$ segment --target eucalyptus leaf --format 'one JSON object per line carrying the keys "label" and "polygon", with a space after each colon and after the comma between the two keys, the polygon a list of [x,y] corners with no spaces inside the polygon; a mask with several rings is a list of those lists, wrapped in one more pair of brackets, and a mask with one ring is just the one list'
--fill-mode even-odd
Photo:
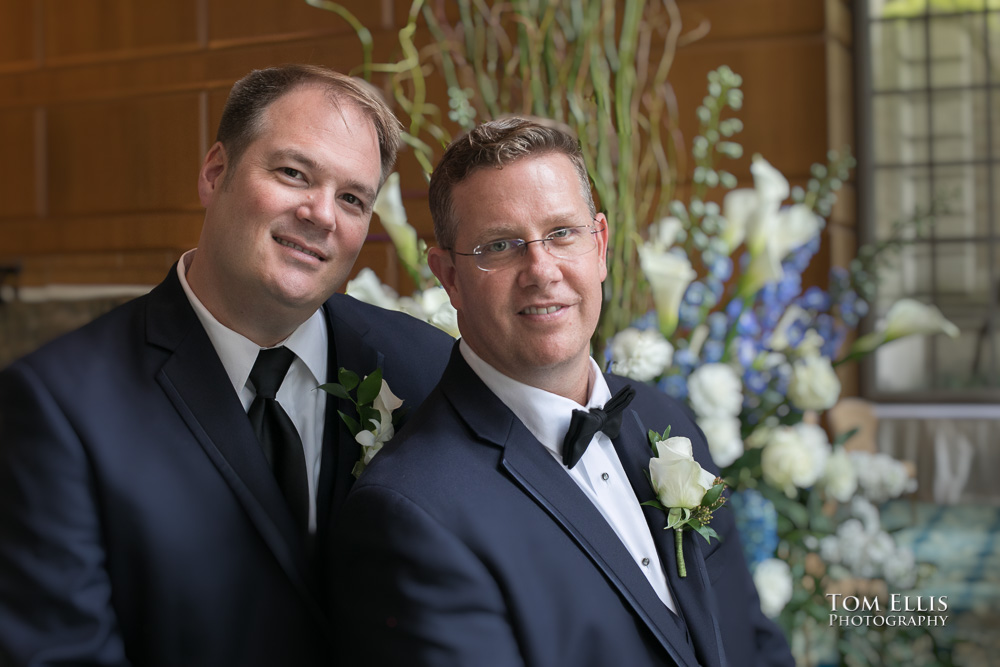
{"label": "eucalyptus leaf", "polygon": [[641,503],[642,506],[649,506],[666,512],[666,508],[657,500],[652,500]]}

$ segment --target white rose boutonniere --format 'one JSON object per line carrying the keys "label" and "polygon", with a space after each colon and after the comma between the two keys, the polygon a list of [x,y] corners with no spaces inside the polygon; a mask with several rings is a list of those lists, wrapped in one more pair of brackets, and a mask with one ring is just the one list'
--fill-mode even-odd
{"label": "white rose boutonniere", "polygon": [[[362,448],[362,454],[352,471],[353,477],[358,478],[365,468],[386,442],[392,438],[401,413],[395,413],[404,401],[394,395],[383,378],[380,368],[362,379],[354,372],[341,368],[338,374],[339,382],[323,384],[319,388],[339,398],[346,399],[355,405],[357,419],[338,409],[339,415]],[[353,390],[355,396],[350,395]]]}
{"label": "white rose boutonniere", "polygon": [[657,496],[657,500],[642,503],[665,511],[668,517],[665,529],[675,529],[675,545],[679,576],[686,577],[687,572],[683,554],[682,541],[684,528],[689,528],[697,532],[710,542],[711,538],[720,539],[717,533],[708,525],[715,510],[722,506],[726,499],[721,495],[725,487],[723,481],[705,470],[694,459],[690,440],[685,437],[669,437],[669,426],[662,435],[649,430],[649,440],[655,456],[650,460],[648,474],[650,482]]}

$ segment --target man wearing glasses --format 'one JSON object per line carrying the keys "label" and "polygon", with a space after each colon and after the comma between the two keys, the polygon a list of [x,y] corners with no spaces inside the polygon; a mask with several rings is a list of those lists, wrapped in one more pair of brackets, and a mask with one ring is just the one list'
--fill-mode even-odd
{"label": "man wearing glasses", "polygon": [[[713,526],[723,538],[710,544],[689,532],[684,538],[688,575],[681,578],[673,554],[673,531],[664,531],[664,513],[639,506],[653,495],[643,472],[650,458],[648,429],[691,438],[696,458],[714,474],[705,439],[682,406],[651,388],[601,373],[590,355],[590,340],[599,319],[609,223],[595,208],[577,140],[559,129],[524,119],[510,118],[484,124],[451,144],[431,179],[430,202],[439,248],[430,251],[430,265],[456,306],[462,336],[440,383],[400,436],[381,450],[345,503],[339,535],[336,626],[346,664],[594,666],[793,664],[783,636],[761,613],[729,512],[717,511]],[[571,443],[575,413],[588,411],[608,428]]]}

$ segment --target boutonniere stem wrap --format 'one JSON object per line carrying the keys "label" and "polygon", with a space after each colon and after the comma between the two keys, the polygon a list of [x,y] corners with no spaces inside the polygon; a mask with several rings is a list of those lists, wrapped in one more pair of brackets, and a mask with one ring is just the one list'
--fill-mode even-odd
{"label": "boutonniere stem wrap", "polygon": [[377,369],[363,379],[353,372],[342,367],[338,374],[338,382],[321,385],[319,388],[339,398],[347,400],[354,405],[357,417],[353,417],[341,410],[337,412],[363,450],[352,471],[352,475],[357,479],[365,468],[386,442],[393,438],[401,413],[396,412],[404,401],[394,395],[382,377],[382,369]]}
{"label": "boutonniere stem wrap", "polygon": [[649,439],[654,455],[650,460],[648,475],[651,484],[657,496],[657,500],[648,501],[642,504],[655,507],[667,513],[667,524],[664,529],[674,529],[676,556],[679,576],[686,577],[687,573],[682,546],[684,529],[692,529],[710,542],[712,538],[721,539],[714,529],[709,526],[714,511],[723,505],[726,499],[722,494],[725,487],[723,480],[704,470],[694,458],[690,440],[685,437],[669,437],[669,426],[662,435],[649,430]]}

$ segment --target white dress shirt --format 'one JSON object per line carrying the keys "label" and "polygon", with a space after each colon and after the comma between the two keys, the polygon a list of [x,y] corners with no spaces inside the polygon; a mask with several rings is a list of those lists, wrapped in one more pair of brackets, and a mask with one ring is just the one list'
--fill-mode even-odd
{"label": "white dress shirt", "polygon": [[[316,388],[326,382],[328,363],[328,334],[322,313],[318,310],[286,339],[274,347],[285,346],[296,355],[276,395],[276,399],[291,419],[302,441],[306,466],[309,495],[309,531],[316,532],[316,499],[321,456],[327,393]],[[178,264],[178,274],[183,290],[210,339],[246,412],[256,395],[248,377],[261,347],[244,336],[224,326],[210,313],[193,292],[186,279],[186,273],[196,251],[192,249],[185,253]]]}
{"label": "white dress shirt", "polygon": [[578,463],[571,469],[564,467],[562,461],[563,441],[570,425],[573,409],[601,407],[612,397],[605,379],[594,360],[590,359],[590,397],[585,407],[575,401],[519,382],[503,374],[484,361],[462,339],[460,350],[467,363],[486,385],[515,415],[553,456],[600,512],[632,556],[658,596],[668,608],[676,612],[675,604],[668,588],[664,571],[645,517],[610,439],[602,431],[596,434]]}

